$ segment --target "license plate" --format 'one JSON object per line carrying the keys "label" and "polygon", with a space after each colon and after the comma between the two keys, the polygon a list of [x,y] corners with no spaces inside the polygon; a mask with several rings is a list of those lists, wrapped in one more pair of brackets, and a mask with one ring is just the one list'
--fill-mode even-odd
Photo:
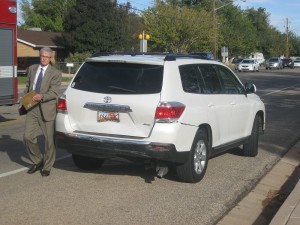
{"label": "license plate", "polygon": [[112,112],[102,111],[98,111],[97,120],[97,122],[105,122],[109,121],[114,122],[120,122],[119,115],[119,113],[117,112]]}

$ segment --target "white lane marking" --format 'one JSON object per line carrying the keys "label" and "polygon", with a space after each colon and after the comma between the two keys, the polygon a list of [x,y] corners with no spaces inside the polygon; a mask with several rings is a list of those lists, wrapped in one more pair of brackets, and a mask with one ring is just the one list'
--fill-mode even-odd
{"label": "white lane marking", "polygon": [[300,84],[296,84],[292,86],[291,86],[281,89],[274,91],[261,95],[260,96],[260,97],[269,95],[275,93],[280,92],[287,89],[294,87],[299,85]]}
{"label": "white lane marking", "polygon": [[[26,170],[28,170],[28,168],[26,167],[22,167],[22,168],[14,170],[13,171],[7,172],[0,174],[0,178],[6,177],[11,175],[16,174],[20,172],[22,172]],[[56,159],[56,161],[58,161],[71,157],[70,153],[69,155],[63,156],[61,157]]]}

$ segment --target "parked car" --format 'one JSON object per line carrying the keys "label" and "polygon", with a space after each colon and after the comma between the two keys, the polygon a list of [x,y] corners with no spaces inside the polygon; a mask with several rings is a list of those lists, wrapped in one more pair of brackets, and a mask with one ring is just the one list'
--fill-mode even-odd
{"label": "parked car", "polygon": [[259,69],[259,64],[257,60],[255,59],[244,59],[239,63],[238,70],[239,72],[244,71],[250,71],[254,72],[257,71],[258,73]]}
{"label": "parked car", "polygon": [[290,58],[285,58],[283,59],[282,60],[283,64],[283,68],[288,67],[292,69],[294,68],[294,61]]}
{"label": "parked car", "polygon": [[267,69],[272,69],[274,68],[280,70],[278,69],[283,69],[283,64],[281,58],[277,57],[272,57],[274,58],[270,58],[266,63],[266,69],[269,70]]}
{"label": "parked car", "polygon": [[153,165],[158,177],[163,177],[170,168],[174,168],[180,181],[196,183],[202,179],[207,169],[208,159],[224,151],[243,145],[243,155],[253,157],[258,154],[258,138],[265,128],[265,105],[256,94],[256,88],[254,84],[247,83],[243,85],[236,75],[226,66],[219,62],[211,60],[196,59],[191,55],[135,55],[119,55],[95,56],[87,59],[82,65],[74,76],[68,87],[58,101],[58,112],[56,120],[56,131],[55,138],[57,146],[70,152],[74,162],[77,167],[84,170],[99,169],[105,160],[114,157],[120,157]]}
{"label": "parked car", "polygon": [[239,58],[241,59],[235,59],[231,62],[234,64],[234,69],[237,70],[238,70],[239,65],[243,59],[244,58]]}
{"label": "parked car", "polygon": [[297,60],[294,60],[294,67],[300,67],[300,60],[299,59],[295,59]]}

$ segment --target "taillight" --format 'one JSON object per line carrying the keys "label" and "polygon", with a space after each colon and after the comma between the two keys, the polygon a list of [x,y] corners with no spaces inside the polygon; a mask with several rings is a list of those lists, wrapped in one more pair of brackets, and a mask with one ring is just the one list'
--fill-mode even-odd
{"label": "taillight", "polygon": [[67,96],[63,95],[58,99],[58,103],[57,107],[58,111],[62,112],[66,112],[67,110],[66,97]]}
{"label": "taillight", "polygon": [[184,111],[185,109],[185,105],[181,103],[177,102],[159,102],[161,103],[157,106],[155,116],[156,122],[166,123],[170,123],[175,121],[178,120]]}

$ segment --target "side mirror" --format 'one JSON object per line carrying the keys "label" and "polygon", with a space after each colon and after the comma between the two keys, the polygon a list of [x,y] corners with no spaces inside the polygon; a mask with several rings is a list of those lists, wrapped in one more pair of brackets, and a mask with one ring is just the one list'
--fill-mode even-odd
{"label": "side mirror", "polygon": [[246,94],[255,93],[257,90],[255,85],[251,83],[247,83],[244,85],[246,92]]}

